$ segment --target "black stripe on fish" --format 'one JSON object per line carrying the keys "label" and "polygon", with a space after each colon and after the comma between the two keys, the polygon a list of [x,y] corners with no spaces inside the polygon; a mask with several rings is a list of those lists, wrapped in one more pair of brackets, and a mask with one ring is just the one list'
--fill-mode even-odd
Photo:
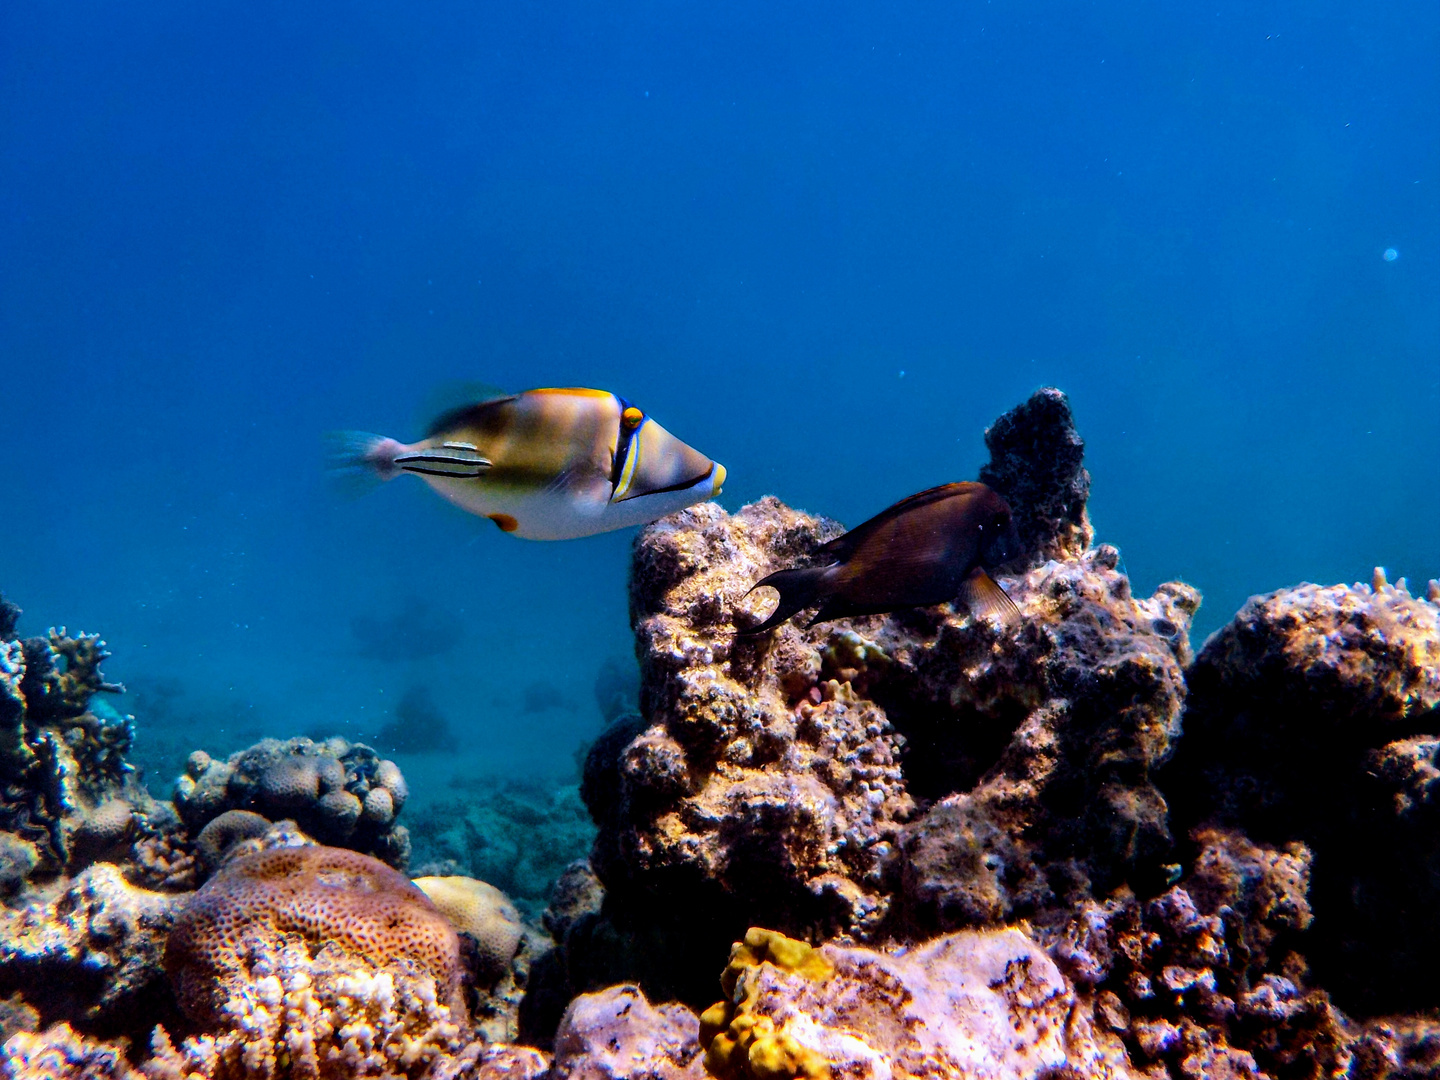
{"label": "black stripe on fish", "polygon": [[405,471],[426,475],[460,478],[473,478],[482,475],[491,468],[492,463],[467,444],[456,444],[441,451],[433,450],[402,454],[393,459],[395,466]]}
{"label": "black stripe on fish", "polygon": [[418,475],[465,479],[466,478],[477,478],[482,475],[484,470],[476,470],[472,468],[468,471],[456,470],[450,470],[439,468],[430,468],[419,466],[408,465],[400,467],[404,471]]}
{"label": "black stripe on fish", "polygon": [[612,467],[610,477],[612,493],[618,488],[635,434],[639,431],[643,424],[628,425],[625,421],[625,414],[632,404],[622,397],[616,395],[620,408],[615,452],[612,456]]}
{"label": "black stripe on fish", "polygon": [[713,465],[709,470],[693,478],[661,488],[634,492],[626,495],[622,502],[635,498],[657,494],[681,491],[686,490],[702,482],[711,476],[714,471]]}

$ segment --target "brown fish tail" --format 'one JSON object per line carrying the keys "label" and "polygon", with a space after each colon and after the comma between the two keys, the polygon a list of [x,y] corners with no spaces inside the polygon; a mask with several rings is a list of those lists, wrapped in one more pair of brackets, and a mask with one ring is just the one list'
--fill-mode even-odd
{"label": "brown fish tail", "polygon": [[804,609],[815,605],[822,600],[822,591],[829,566],[782,570],[771,574],[755,584],[750,591],[767,586],[776,589],[780,594],[776,608],[760,625],[748,630],[741,630],[742,634],[759,634],[774,628]]}

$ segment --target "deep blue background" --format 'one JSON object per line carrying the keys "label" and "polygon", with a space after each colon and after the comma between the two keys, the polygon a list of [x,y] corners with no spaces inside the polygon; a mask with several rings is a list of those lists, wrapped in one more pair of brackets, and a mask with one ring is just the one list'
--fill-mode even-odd
{"label": "deep blue background", "polygon": [[[1182,576],[1206,592],[1200,629],[1215,629],[1249,594],[1295,582],[1366,579],[1376,562],[1423,582],[1440,568],[1440,5],[1299,3],[1139,4],[195,3],[0,5],[0,587],[26,607],[29,633],[56,621],[103,631],[117,652],[110,673],[169,693],[179,744],[225,750],[259,732],[373,731],[405,686],[423,681],[492,764],[566,772],[572,745],[597,725],[588,687],[602,658],[629,650],[623,591],[629,533],[552,546],[516,541],[445,506],[408,480],[352,504],[330,499],[320,478],[319,433],[340,426],[414,437],[435,384],[470,377],[510,388],[575,383],[621,391],[729,469],[728,507],[767,493],[853,523],[917,488],[975,474],[986,423],[1044,383],[1069,391],[1088,442],[1098,536],[1119,545],[1140,590]],[[393,611],[417,597],[465,620],[460,646],[437,658],[389,662],[356,656],[350,618]],[[575,708],[522,713],[523,687],[538,677],[559,681]]]}

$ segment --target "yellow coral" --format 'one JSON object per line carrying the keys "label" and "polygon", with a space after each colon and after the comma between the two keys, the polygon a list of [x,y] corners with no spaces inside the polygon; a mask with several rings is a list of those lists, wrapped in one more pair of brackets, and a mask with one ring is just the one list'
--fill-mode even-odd
{"label": "yellow coral", "polygon": [[751,927],[742,942],[735,944],[720,982],[727,998],[706,1010],[700,1018],[700,1042],[707,1047],[705,1064],[709,1073],[724,1080],[829,1080],[829,1063],[777,1025],[771,1016],[754,1014],[759,987],[753,978],[764,963],[818,983],[832,976],[834,967],[822,953],[805,943],[764,928]]}

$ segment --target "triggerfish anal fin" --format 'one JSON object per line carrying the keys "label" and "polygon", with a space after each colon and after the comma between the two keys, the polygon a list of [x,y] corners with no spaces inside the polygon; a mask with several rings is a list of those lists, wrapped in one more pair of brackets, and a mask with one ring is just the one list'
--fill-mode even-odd
{"label": "triggerfish anal fin", "polygon": [[1007,625],[1021,618],[1020,609],[997,582],[981,567],[976,566],[962,584],[959,595],[973,617],[992,616]]}
{"label": "triggerfish anal fin", "polygon": [[422,475],[463,479],[479,477],[492,467],[492,462],[483,456],[473,444],[460,442],[445,442],[441,446],[397,455],[394,459],[394,465],[404,471]]}

